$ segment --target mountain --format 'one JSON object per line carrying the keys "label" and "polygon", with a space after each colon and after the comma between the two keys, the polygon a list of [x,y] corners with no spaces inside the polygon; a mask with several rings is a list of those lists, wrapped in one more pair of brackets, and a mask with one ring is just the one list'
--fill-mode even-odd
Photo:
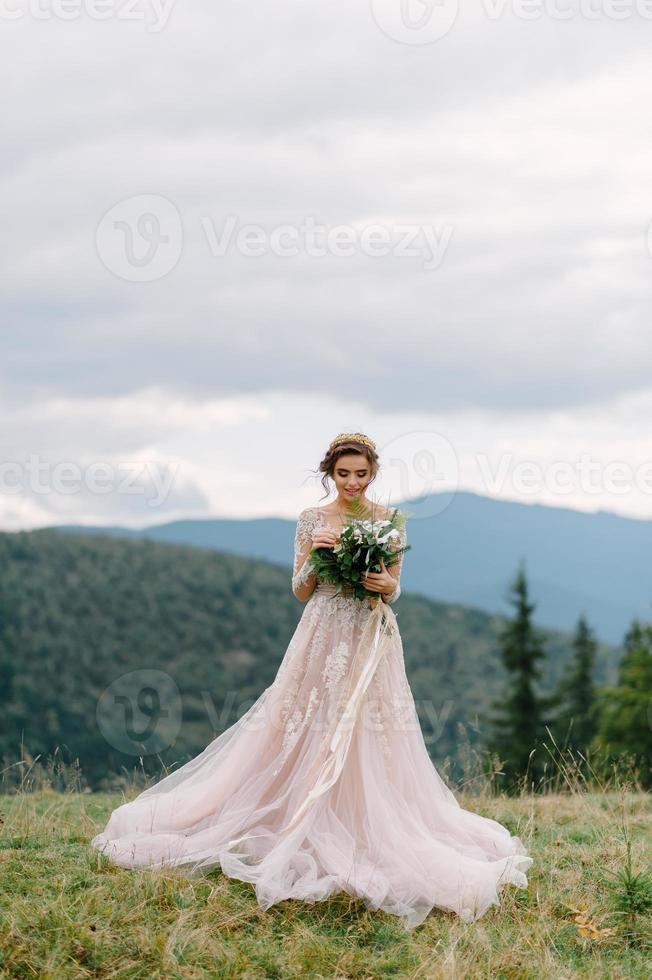
{"label": "mountain", "polygon": [[[436,600],[465,604],[488,612],[509,613],[505,593],[522,557],[525,561],[533,597],[537,604],[534,620],[542,626],[568,631],[573,629],[580,613],[584,612],[600,638],[609,643],[620,643],[633,618],[649,621],[652,617],[652,578],[649,560],[652,549],[652,521],[631,519],[602,511],[591,514],[560,507],[512,502],[461,491],[431,495],[398,505],[414,513],[408,524],[408,539],[412,546],[404,564],[403,581],[406,589]],[[120,528],[61,526],[56,531],[109,535],[182,543],[275,562],[291,562],[295,522],[277,518],[261,518],[250,520],[215,519],[178,521],[136,530]]]}
{"label": "mountain", "polygon": [[[289,567],[189,546],[106,536],[39,531],[0,534],[0,758],[4,781],[23,770],[15,768],[23,746],[33,756],[49,757],[58,747],[65,762],[77,760],[91,788],[109,788],[134,768],[155,775],[162,765],[171,769],[197,754],[211,739],[234,723],[274,679],[304,607],[291,595]],[[489,730],[484,719],[493,699],[501,696],[505,681],[497,640],[502,618],[405,592],[394,607],[401,630],[406,667],[428,749],[435,760],[451,759],[454,771],[467,747],[480,748]],[[569,657],[570,637],[548,631],[542,691],[550,691]],[[611,684],[621,652],[601,644],[598,661],[598,682]]]}

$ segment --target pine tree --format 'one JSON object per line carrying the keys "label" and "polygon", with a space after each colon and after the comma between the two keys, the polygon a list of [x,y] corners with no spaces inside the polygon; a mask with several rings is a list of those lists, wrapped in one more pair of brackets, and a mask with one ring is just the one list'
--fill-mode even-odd
{"label": "pine tree", "polygon": [[586,755],[589,746],[595,737],[597,729],[597,706],[594,674],[597,649],[597,642],[584,614],[578,620],[573,642],[573,656],[554,696],[554,702],[560,709],[554,722],[558,745]]}
{"label": "pine tree", "polygon": [[512,790],[527,772],[529,782],[536,782],[543,773],[544,759],[540,743],[545,734],[542,713],[548,702],[538,693],[537,682],[540,678],[539,662],[545,654],[542,636],[532,623],[532,615],[537,604],[529,602],[528,585],[524,566],[522,561],[507,598],[515,610],[514,618],[506,624],[499,637],[503,663],[510,676],[510,687],[504,700],[494,702],[493,707],[499,711],[493,718],[494,732],[489,748],[500,756],[505,776],[505,788]]}
{"label": "pine tree", "polygon": [[601,693],[597,735],[595,741],[596,748],[605,751],[609,759],[616,761],[626,756],[634,758],[639,769],[642,784],[647,788],[652,787],[652,625],[642,625],[635,620],[625,638],[624,654],[619,666],[617,684],[614,688],[604,689]]}

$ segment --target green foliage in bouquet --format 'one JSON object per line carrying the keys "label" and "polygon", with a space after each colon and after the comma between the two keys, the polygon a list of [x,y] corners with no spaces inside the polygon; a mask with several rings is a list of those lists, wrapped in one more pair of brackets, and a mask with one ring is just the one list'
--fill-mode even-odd
{"label": "green foliage in bouquet", "polygon": [[369,516],[364,505],[356,498],[347,506],[345,524],[341,532],[339,541],[334,548],[313,548],[309,555],[311,566],[321,580],[337,586],[336,592],[341,593],[345,586],[352,589],[355,598],[362,599],[369,597],[379,598],[379,593],[367,589],[361,582],[364,572],[381,572],[381,559],[388,569],[395,564],[403,553],[410,549],[411,545],[399,546],[401,532],[404,528],[408,514],[395,508],[386,518],[376,517],[373,510]]}

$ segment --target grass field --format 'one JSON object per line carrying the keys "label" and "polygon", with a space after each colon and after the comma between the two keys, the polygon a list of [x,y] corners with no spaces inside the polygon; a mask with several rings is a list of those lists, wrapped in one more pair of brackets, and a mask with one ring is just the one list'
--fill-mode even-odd
{"label": "grass field", "polygon": [[287,900],[266,911],[259,909],[252,885],[227,878],[217,869],[202,879],[184,877],[180,872],[124,870],[113,865],[88,845],[121,796],[45,790],[0,795],[0,977],[72,977],[365,978],[553,978],[647,978],[652,974],[651,915],[635,886],[619,884],[608,874],[625,870],[629,838],[633,874],[649,868],[652,860],[652,807],[649,794],[624,788],[603,792],[572,791],[508,797],[457,794],[462,805],[498,820],[521,837],[535,861],[529,872],[529,889],[503,889],[501,908],[492,908],[477,922],[467,926],[450,913],[434,910],[418,928],[408,933],[394,916],[369,909],[343,892],[325,902],[310,904]]}

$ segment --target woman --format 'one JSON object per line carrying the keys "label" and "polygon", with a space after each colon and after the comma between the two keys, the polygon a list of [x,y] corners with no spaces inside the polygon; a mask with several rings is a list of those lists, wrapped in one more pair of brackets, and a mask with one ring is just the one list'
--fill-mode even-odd
{"label": "woman", "polygon": [[[470,923],[499,901],[499,888],[507,883],[527,888],[526,870],[532,863],[520,840],[495,821],[463,809],[439,775],[428,754],[404,668],[402,644],[393,605],[399,597],[403,551],[395,563],[365,577],[366,590],[379,594],[379,602],[358,599],[317,578],[308,559],[311,548],[334,548],[344,522],[347,505],[356,500],[376,519],[387,513],[369,502],[365,492],[379,470],[374,442],[362,433],[343,433],[332,442],[320,466],[326,488],[331,477],[338,495],[330,506],[303,509],[296,525],[292,590],[305,607],[273,683],[232,727],[220,735],[199,755],[115,811],[92,843],[115,863],[127,867],[177,866],[194,873],[218,866],[229,876],[253,883],[263,910],[284,899],[321,900],[340,890],[399,917],[408,930],[420,923],[434,907],[451,910]],[[403,526],[397,547],[404,548],[407,536]]]}

